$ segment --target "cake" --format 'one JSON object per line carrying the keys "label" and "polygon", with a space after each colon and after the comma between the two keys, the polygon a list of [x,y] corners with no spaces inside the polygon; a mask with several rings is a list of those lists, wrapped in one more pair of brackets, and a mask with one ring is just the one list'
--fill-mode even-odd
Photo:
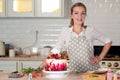
{"label": "cake", "polygon": [[46,59],[46,63],[47,63],[45,67],[45,70],[48,71],[63,71],[67,70],[67,68],[68,62],[67,64],[67,59],[62,59],[57,55],[59,54],[52,54],[49,56],[50,57]]}

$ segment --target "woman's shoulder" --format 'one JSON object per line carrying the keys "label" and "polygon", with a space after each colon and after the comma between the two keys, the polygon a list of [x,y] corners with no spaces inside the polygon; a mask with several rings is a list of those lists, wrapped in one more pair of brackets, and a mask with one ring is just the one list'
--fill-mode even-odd
{"label": "woman's shoulder", "polygon": [[88,25],[86,27],[87,32],[88,31],[92,31],[96,28],[95,27]]}

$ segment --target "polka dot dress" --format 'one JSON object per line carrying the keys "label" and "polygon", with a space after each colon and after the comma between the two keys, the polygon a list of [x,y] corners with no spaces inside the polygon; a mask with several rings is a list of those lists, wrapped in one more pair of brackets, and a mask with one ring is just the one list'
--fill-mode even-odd
{"label": "polka dot dress", "polygon": [[92,65],[90,62],[90,57],[93,57],[94,56],[93,51],[93,49],[91,48],[87,39],[85,36],[78,36],[80,37],[76,37],[69,42],[68,53],[68,54],[70,61],[69,69],[76,72],[86,71],[96,69],[98,69],[98,64],[96,65]]}

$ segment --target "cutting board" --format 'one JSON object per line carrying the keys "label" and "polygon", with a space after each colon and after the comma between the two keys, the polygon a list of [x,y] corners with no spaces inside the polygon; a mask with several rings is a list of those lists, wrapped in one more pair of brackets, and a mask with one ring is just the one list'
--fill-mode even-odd
{"label": "cutting board", "polygon": [[106,80],[106,74],[93,74],[89,72],[85,72],[87,73],[83,73],[82,78],[82,80]]}

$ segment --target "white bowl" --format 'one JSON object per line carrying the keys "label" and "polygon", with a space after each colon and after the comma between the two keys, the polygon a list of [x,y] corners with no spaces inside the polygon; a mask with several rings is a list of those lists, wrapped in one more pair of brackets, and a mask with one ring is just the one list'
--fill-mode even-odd
{"label": "white bowl", "polygon": [[67,77],[70,71],[69,70],[65,71],[47,71],[43,70],[43,71],[45,74],[46,78],[63,78]]}

